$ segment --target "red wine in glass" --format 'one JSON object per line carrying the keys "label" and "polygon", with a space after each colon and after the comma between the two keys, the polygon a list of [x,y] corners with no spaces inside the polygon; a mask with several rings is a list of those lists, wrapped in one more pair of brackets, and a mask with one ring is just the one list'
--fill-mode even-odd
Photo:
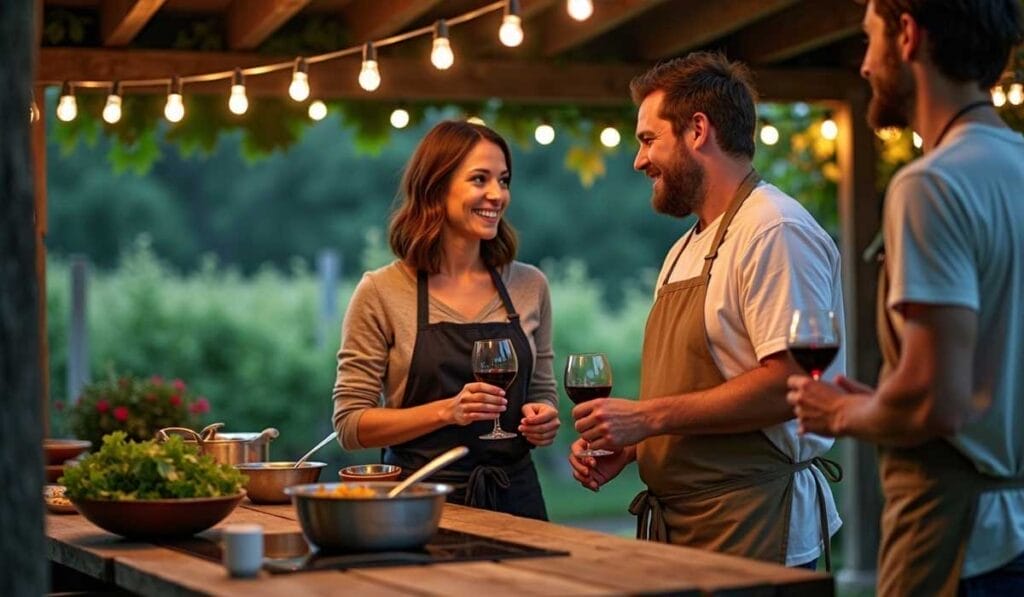
{"label": "red wine in glass", "polygon": [[[512,384],[517,374],[518,368],[517,358],[514,347],[510,339],[506,338],[475,340],[472,356],[472,370],[476,380],[506,389]],[[500,426],[500,416],[495,418],[492,431],[479,437],[486,440],[510,439],[516,437],[517,433],[505,431]]]}
{"label": "red wine in glass", "polygon": [[477,381],[496,386],[506,390],[510,387],[518,372],[498,369],[491,369],[489,370],[474,371],[474,376]]}
{"label": "red wine in glass", "polygon": [[793,312],[789,334],[787,338],[787,347],[794,360],[816,381],[833,362],[839,350],[840,344],[839,323],[833,311],[816,309],[800,309]]}
{"label": "red wine in glass", "polygon": [[[564,387],[567,394],[574,403],[578,404],[595,399],[610,396],[613,385],[612,370],[607,356],[601,353],[584,353],[580,354],[570,354],[567,359],[564,377]],[[609,450],[587,448],[577,453],[578,456],[602,456],[614,454]]]}

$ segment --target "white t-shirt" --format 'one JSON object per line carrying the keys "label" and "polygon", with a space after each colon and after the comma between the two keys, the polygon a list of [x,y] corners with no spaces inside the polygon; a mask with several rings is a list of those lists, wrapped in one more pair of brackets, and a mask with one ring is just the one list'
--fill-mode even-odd
{"label": "white t-shirt", "polygon": [[[898,335],[904,322],[895,307],[903,303],[962,306],[978,312],[977,343],[973,364],[972,404],[991,404],[981,419],[969,424],[951,441],[983,473],[1002,477],[1024,475],[1024,261],[1024,138],[1017,132],[976,123],[965,123],[953,129],[942,146],[901,170],[889,185],[884,216],[886,255],[891,283],[886,303]],[[962,577],[970,577],[998,568],[1024,551],[1024,490],[988,492],[980,495],[977,519],[968,542]]]}
{"label": "white t-shirt", "polygon": [[[844,322],[839,254],[834,242],[798,202],[764,181],[757,186],[737,212],[728,229],[711,270],[705,305],[705,323],[711,355],[726,380],[758,367],[761,359],[785,350],[793,310],[801,308],[831,309]],[[786,565],[792,566],[808,562],[822,554],[820,520],[814,474],[824,486],[830,537],[842,526],[834,500],[825,478],[811,466],[795,476]],[[827,453],[834,440],[810,434],[800,437],[795,419],[762,430],[772,443],[797,463]],[[691,239],[671,274],[669,283],[699,276],[722,218],[718,218]],[[684,235],[668,253],[658,279],[659,288],[673,262],[690,232]],[[841,343],[840,353],[822,378],[830,379],[845,370],[845,349]]]}

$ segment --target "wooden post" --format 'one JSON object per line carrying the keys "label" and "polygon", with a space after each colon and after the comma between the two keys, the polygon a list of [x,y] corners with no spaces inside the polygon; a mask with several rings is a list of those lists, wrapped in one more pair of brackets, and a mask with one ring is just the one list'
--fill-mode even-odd
{"label": "wooden post", "polygon": [[87,316],[88,262],[86,258],[80,255],[72,258],[71,269],[71,299],[70,322],[68,334],[67,395],[68,406],[76,402],[82,388],[90,379]]}
{"label": "wooden post", "polygon": [[34,95],[39,108],[39,118],[32,128],[32,148],[35,190],[34,199],[34,225],[36,253],[36,278],[38,286],[38,305],[39,367],[41,378],[39,401],[40,402],[44,437],[50,435],[49,406],[50,389],[49,372],[49,350],[47,328],[46,298],[47,294],[46,277],[46,252],[45,241],[48,221],[46,171],[46,129],[45,86],[37,86]]}
{"label": "wooden post", "polygon": [[40,498],[43,476],[42,442],[40,349],[38,312],[41,292],[37,284],[37,247],[39,232],[34,220],[32,142],[29,114],[37,30],[34,19],[42,14],[34,11],[40,7],[32,0],[7,0],[0,3],[0,44],[3,48],[3,59],[0,63],[0,171],[0,251],[3,265],[0,269],[0,413],[0,433],[5,447],[0,454],[0,478],[5,483],[0,495],[0,519],[4,533],[0,543],[0,595],[40,595],[47,591],[47,570],[43,536],[43,502]]}
{"label": "wooden post", "polygon": [[[865,249],[870,245],[880,227],[881,193],[876,187],[876,155],[874,134],[865,121],[870,90],[866,84],[849,89],[847,100],[835,111],[840,133],[837,143],[838,166],[843,175],[838,194],[843,265],[843,281],[846,309],[848,370],[855,379],[874,385],[881,361],[875,329],[875,307],[877,283],[877,263],[864,259]],[[844,525],[843,538],[844,565],[837,576],[838,582],[854,587],[874,587],[881,503],[874,446],[846,438],[841,444],[845,474],[842,497]]]}

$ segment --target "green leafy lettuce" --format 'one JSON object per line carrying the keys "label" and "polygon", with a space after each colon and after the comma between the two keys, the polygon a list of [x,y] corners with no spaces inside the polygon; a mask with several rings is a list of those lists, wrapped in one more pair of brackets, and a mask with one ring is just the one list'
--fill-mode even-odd
{"label": "green leafy lettuce", "polygon": [[125,433],[118,431],[105,436],[101,450],[86,457],[76,466],[67,467],[59,482],[66,486],[66,496],[72,499],[133,500],[216,497],[238,494],[248,479],[230,465],[217,464],[209,455],[200,455],[196,446],[187,444],[179,436],[171,436],[165,443],[152,440],[141,442],[129,441]]}

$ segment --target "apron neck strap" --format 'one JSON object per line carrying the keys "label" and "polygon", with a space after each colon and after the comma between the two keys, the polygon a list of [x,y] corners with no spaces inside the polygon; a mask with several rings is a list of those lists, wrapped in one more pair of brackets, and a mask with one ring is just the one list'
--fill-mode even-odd
{"label": "apron neck strap", "polygon": [[[429,325],[429,306],[428,273],[422,269],[417,271],[417,326],[421,329]],[[509,321],[517,320],[519,316],[514,307],[509,294],[498,272],[494,267],[488,266],[492,281],[498,293],[506,312]]]}
{"label": "apron neck strap", "polygon": [[718,251],[724,239],[726,232],[734,217],[743,203],[761,180],[760,176],[752,166],[748,173],[741,182],[734,195],[727,210],[724,214],[708,253],[704,258],[704,264],[702,272],[702,277],[708,276],[713,262],[717,257]]}

